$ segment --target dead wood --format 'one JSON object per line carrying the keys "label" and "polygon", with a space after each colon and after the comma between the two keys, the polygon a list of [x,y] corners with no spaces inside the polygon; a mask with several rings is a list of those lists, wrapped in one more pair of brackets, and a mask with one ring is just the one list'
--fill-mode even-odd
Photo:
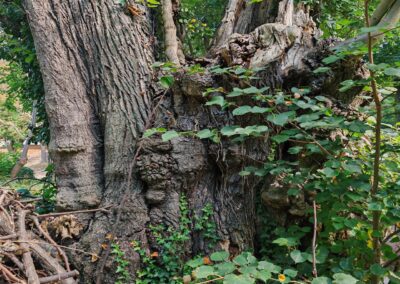
{"label": "dead wood", "polygon": [[[9,283],[27,283],[31,284],[48,283],[75,284],[78,283],[73,278],[79,275],[78,271],[71,269],[67,256],[63,249],[70,249],[67,247],[58,245],[56,241],[50,234],[47,228],[48,222],[44,219],[52,217],[53,222],[62,217],[55,215],[51,215],[41,217],[34,213],[34,205],[19,201],[19,195],[5,188],[0,188],[0,276]],[[53,253],[48,251],[49,247],[55,248],[60,257],[54,256]],[[57,230],[63,231],[63,222],[56,222],[58,227]],[[65,233],[63,236],[73,237]],[[63,212],[64,220],[66,214]],[[40,223],[39,219],[45,221]],[[75,225],[79,228],[79,223]],[[75,228],[75,234],[78,229]]]}

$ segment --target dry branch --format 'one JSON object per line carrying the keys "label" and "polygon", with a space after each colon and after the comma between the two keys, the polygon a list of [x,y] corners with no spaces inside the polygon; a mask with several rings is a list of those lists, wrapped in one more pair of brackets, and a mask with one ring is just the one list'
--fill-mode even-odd
{"label": "dry branch", "polygon": [[[63,249],[69,249],[68,247],[60,246],[50,235],[46,227],[39,223],[39,217],[33,212],[34,206],[30,204],[25,204],[18,200],[18,194],[4,188],[0,188],[0,246],[1,244],[0,256],[4,257],[5,262],[0,263],[0,276],[8,283],[27,283],[31,284],[48,283],[74,284],[78,283],[73,278],[80,274],[75,270],[71,271],[67,256]],[[52,256],[48,251],[49,246],[56,248],[61,259]],[[46,217],[56,217],[56,221],[58,216],[50,215]],[[40,271],[35,270],[40,266]]]}

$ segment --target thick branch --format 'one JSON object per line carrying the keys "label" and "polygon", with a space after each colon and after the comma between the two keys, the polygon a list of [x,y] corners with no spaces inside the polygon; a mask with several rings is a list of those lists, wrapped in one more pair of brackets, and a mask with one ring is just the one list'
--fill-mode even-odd
{"label": "thick branch", "polygon": [[179,51],[179,45],[177,36],[177,32],[173,17],[173,9],[171,0],[162,0],[162,15],[164,24],[165,38],[165,52],[168,60],[172,62],[178,66],[182,63],[178,55]]}

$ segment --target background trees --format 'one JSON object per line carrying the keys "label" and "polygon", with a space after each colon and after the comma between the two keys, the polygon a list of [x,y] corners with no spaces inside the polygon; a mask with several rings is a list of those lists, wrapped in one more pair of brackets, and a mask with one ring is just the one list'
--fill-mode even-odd
{"label": "background trees", "polygon": [[[386,274],[383,266],[397,257],[387,244],[383,246],[382,263],[373,263],[368,241],[381,239],[398,220],[397,199],[392,191],[398,184],[398,138],[396,125],[386,126],[382,135],[386,145],[382,152],[389,164],[382,167],[382,179],[378,199],[369,195],[373,147],[374,105],[370,103],[369,71],[375,71],[381,94],[386,94],[385,111],[393,110],[398,72],[396,65],[363,64],[364,48],[345,49],[333,55],[330,49],[336,42],[329,37],[352,38],[363,25],[363,3],[352,1],[308,1],[294,5],[293,1],[226,1],[227,9],[223,17],[222,1],[172,1],[152,2],[147,5],[133,1],[77,1],[27,0],[23,3],[35,42],[35,49],[43,78],[50,135],[50,148],[58,181],[57,205],[60,211],[114,206],[110,215],[102,212],[80,218],[85,228],[76,244],[77,248],[100,255],[98,260],[79,253],[71,253],[74,263],[82,272],[82,281],[112,282],[118,276],[122,282],[139,271],[143,260],[146,268],[137,275],[146,281],[173,283],[182,281],[176,274],[183,273],[185,260],[198,254],[208,254],[221,248],[234,257],[248,249],[296,272],[286,272],[286,276],[311,278],[317,264],[319,272],[344,282]],[[2,5],[6,59],[18,63],[33,83],[22,92],[30,100],[43,93],[32,45],[20,1],[5,1]],[[388,213],[382,220],[382,232],[371,231],[371,212],[383,210]],[[174,63],[156,63],[156,37],[174,52],[158,55]],[[318,228],[318,249],[308,241],[313,232],[314,212],[323,224]],[[218,268],[200,268],[196,271],[199,279],[213,276]],[[177,52],[183,49],[188,55],[187,66]],[[240,255],[245,258],[240,265],[253,264],[253,257]],[[21,25],[13,25],[13,12],[21,18]],[[169,26],[163,29],[159,21],[162,13]],[[388,39],[379,51],[393,48]],[[395,116],[387,115],[385,122],[394,124]],[[368,8],[372,14],[379,1],[374,1]],[[191,58],[209,52],[209,59]],[[217,32],[214,41],[210,41],[214,28]],[[384,62],[385,51],[377,56]]]}

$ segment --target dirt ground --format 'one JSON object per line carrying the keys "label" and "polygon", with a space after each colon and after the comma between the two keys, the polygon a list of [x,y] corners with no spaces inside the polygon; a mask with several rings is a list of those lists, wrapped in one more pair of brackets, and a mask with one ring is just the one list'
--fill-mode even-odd
{"label": "dirt ground", "polygon": [[35,177],[40,179],[41,178],[45,177],[46,173],[45,170],[48,164],[49,163],[41,163],[41,152],[40,147],[30,147],[28,151],[28,163],[27,161],[26,167],[30,168],[34,171]]}

